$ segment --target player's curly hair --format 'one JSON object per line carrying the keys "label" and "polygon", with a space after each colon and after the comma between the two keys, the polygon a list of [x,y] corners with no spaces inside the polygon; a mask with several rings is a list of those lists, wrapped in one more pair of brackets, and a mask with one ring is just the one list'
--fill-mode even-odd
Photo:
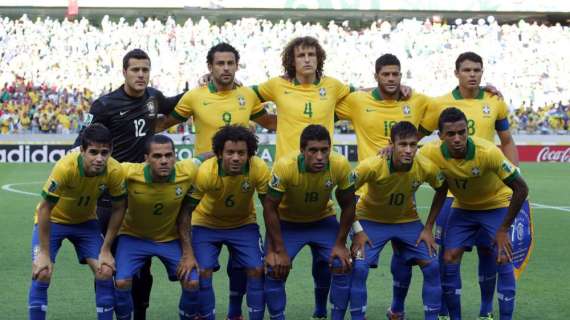
{"label": "player's curly hair", "polygon": [[222,155],[225,144],[228,141],[236,142],[240,141],[244,141],[247,145],[247,149],[248,157],[252,157],[256,154],[258,147],[258,140],[257,136],[252,133],[249,129],[239,125],[227,125],[220,128],[213,137],[212,140],[213,152],[219,157]]}
{"label": "player's curly hair", "polygon": [[390,138],[392,143],[396,142],[396,138],[401,139],[411,137],[417,137],[417,129],[411,122],[405,121],[400,121],[391,128]]}
{"label": "player's curly hair", "polygon": [[316,78],[321,79],[323,72],[324,63],[326,59],[326,54],[324,50],[316,38],[308,36],[303,37],[299,37],[295,38],[288,43],[281,54],[282,58],[282,66],[284,70],[285,74],[289,79],[293,79],[296,77],[295,60],[294,49],[297,47],[312,47],[316,48],[317,60]]}

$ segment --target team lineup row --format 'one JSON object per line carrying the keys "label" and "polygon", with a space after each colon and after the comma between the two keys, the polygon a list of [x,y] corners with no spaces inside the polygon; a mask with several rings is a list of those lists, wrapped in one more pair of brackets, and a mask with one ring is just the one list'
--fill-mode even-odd
{"label": "team lineup row", "polygon": [[[197,129],[195,152],[204,154],[212,150],[211,139],[221,126],[232,124],[246,125],[250,118],[265,126],[277,130],[277,157],[285,159],[286,155],[304,150],[299,140],[302,131],[308,124],[319,124],[331,130],[335,117],[352,120],[356,132],[360,160],[368,158],[389,145],[393,125],[404,120],[410,122],[414,128],[420,128],[416,139],[436,129],[442,110],[453,105],[466,113],[467,134],[493,141],[496,131],[501,141],[501,149],[512,163],[517,164],[516,148],[508,130],[507,109],[503,101],[479,88],[482,71],[482,58],[472,53],[461,54],[456,63],[456,72],[460,85],[447,96],[432,99],[400,86],[400,63],[395,56],[387,54],[379,58],[375,67],[375,75],[379,86],[368,92],[352,92],[350,87],[322,74],[325,55],[317,40],[308,37],[294,39],[285,49],[283,55],[284,77],[275,78],[252,88],[238,86],[233,83],[239,60],[239,53],[229,45],[223,43],[213,47],[208,54],[207,61],[211,76],[208,86],[195,89],[173,98],[166,98],[158,91],[148,87],[150,60],[142,50],[133,50],[125,56],[123,67],[125,85],[113,92],[98,99],[91,108],[92,122],[105,124],[113,135],[113,157],[122,162],[144,162],[145,145],[154,133],[192,116]],[[345,313],[342,302],[347,300],[335,285],[350,278],[345,273],[347,266],[346,259],[333,260],[340,275],[334,274],[331,281],[328,257],[314,249],[313,273],[315,277],[315,318],[327,318],[326,304],[329,288],[332,282],[333,318]],[[266,257],[271,268],[270,276],[265,279],[265,286],[272,284],[277,298],[267,298],[268,303],[281,301],[279,285],[289,269],[283,264],[282,249],[278,240],[267,243],[278,245],[276,249],[269,245]],[[248,265],[233,256],[228,271],[231,286],[238,286],[237,292],[253,291],[258,293],[264,282],[249,281],[260,274],[244,267]],[[396,254],[392,262],[394,276],[401,278],[399,283],[409,283],[411,269],[405,256]],[[497,273],[496,255],[490,242],[477,241],[478,247],[487,249],[481,257],[486,257],[487,272],[494,280]],[[133,288],[135,318],[144,317],[144,310],[148,304],[148,294],[136,295],[135,291],[150,291],[150,285]],[[403,318],[403,302],[407,288],[404,284],[388,312],[390,318]],[[350,298],[352,306],[358,306],[359,302],[353,300],[363,296],[362,291],[354,291],[356,279],[362,279],[362,274],[356,266],[361,259],[354,259],[352,272],[361,276],[352,277],[353,291],[345,296]],[[282,229],[287,230],[287,220],[281,211],[285,210],[301,223],[312,220],[300,212],[278,208]],[[211,288],[211,272],[199,262],[201,269],[199,288],[208,293]],[[228,318],[241,318],[241,294],[239,299],[230,300]],[[129,296],[130,282],[118,278],[118,272],[115,276],[117,286],[116,295]],[[269,100],[276,102],[278,117],[268,114],[259,106],[260,102]],[[45,292],[47,300],[47,281],[33,280],[30,298],[38,292]],[[408,205],[405,195],[396,192],[388,202],[398,206]],[[491,303],[482,301],[481,316],[488,316],[492,310],[492,300],[495,287],[494,281],[491,290]],[[316,204],[325,199],[312,191],[303,195],[303,201]],[[361,298],[361,308],[351,308],[352,318],[364,317],[366,300]],[[398,223],[412,222],[413,210],[407,206]],[[158,203],[146,204],[143,208],[151,208],[158,218],[165,209]],[[203,230],[192,234],[192,240],[213,238],[212,234]],[[269,313],[276,318],[283,315],[280,311],[281,305],[268,305]],[[225,229],[237,219],[234,215],[217,220]],[[426,318],[437,317],[436,307],[426,307]],[[221,198],[225,204],[242,204],[235,197]],[[208,313],[209,303],[200,305],[200,314],[207,319]],[[290,256],[296,248],[289,248],[285,231],[282,242]],[[456,320],[461,316],[456,302],[451,317]],[[447,216],[451,202],[447,200],[440,216]],[[270,187],[269,199],[279,194],[279,188]],[[205,199],[201,200],[192,219],[200,219],[199,208]],[[154,225],[151,218],[144,217],[140,223]],[[99,203],[96,210],[110,206],[110,199],[107,203]],[[357,257],[368,256],[365,249],[360,249]],[[279,184],[279,175],[275,175],[269,182]],[[133,269],[149,267],[146,262],[141,265],[132,265]],[[456,184],[467,187],[467,182],[455,180]],[[37,274],[45,268],[37,268],[37,261],[33,263]],[[501,307],[501,319],[509,319],[507,310],[504,316]],[[101,281],[100,286],[112,289],[105,281]],[[361,196],[366,193],[366,185],[358,192]],[[438,226],[436,236],[445,234]],[[113,213],[110,220],[116,223],[117,215]],[[167,114],[162,118],[156,118],[157,113]],[[481,197],[481,193],[477,193],[482,203],[488,200]],[[243,188],[253,188],[248,181]],[[440,249],[440,265],[444,257]],[[301,160],[293,158],[298,167]],[[201,257],[210,262],[217,259]],[[108,306],[97,309],[110,311]],[[89,203],[89,197],[79,202]],[[208,300],[214,296],[204,293]],[[356,243],[360,243],[360,236],[356,236]],[[278,161],[272,170],[278,170]],[[129,199],[129,212],[133,208]],[[431,269],[438,264],[429,263]],[[130,221],[127,214],[125,225]],[[326,164],[323,170],[331,169]],[[323,182],[330,186],[332,181]],[[258,312],[260,308],[250,307]],[[376,220],[381,224],[387,221]],[[110,259],[107,253],[103,258]]]}

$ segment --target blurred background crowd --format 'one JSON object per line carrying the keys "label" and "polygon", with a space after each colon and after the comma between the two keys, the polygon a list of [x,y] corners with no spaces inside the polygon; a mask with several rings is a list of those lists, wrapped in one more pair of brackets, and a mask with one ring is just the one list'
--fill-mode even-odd
{"label": "blurred background crowd", "polygon": [[[203,18],[198,21],[188,20],[182,25],[169,18],[164,21],[152,19],[130,23],[123,19],[112,21],[106,17],[95,25],[84,18],[76,21],[46,19],[30,20],[25,16],[19,19],[0,18],[0,134],[27,133],[73,133],[78,131],[91,102],[99,96],[117,88],[122,84],[122,57],[129,49],[142,48],[152,59],[151,84],[168,95],[174,95],[195,86],[198,78],[207,72],[206,53],[211,46],[221,41],[229,42],[240,51],[241,57],[237,78],[246,85],[253,85],[282,73],[280,53],[288,41],[295,36],[310,35],[318,38],[326,51],[325,73],[357,87],[372,87],[376,85],[373,76],[375,59],[386,52],[396,54],[402,62],[403,83],[425,94],[436,96],[449,92],[458,83],[453,73],[456,56],[465,51],[475,51],[485,58],[483,83],[490,82],[501,91],[511,110],[510,120],[513,132],[535,134],[567,134],[570,115],[570,87],[567,80],[570,73],[570,57],[566,51],[570,46],[570,28],[558,25],[550,26],[525,23],[499,25],[494,18],[462,21],[458,19],[452,25],[405,18],[396,24],[378,21],[364,29],[354,30],[347,23],[307,24],[282,21],[275,23],[261,19],[247,18],[215,26]],[[349,133],[353,130],[348,123],[338,123],[337,133]],[[186,124],[171,130],[183,132],[193,131],[191,125]]]}

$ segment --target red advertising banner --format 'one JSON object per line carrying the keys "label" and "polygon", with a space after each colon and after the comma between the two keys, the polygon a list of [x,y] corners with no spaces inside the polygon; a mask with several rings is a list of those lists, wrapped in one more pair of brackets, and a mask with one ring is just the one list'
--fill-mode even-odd
{"label": "red advertising banner", "polygon": [[570,145],[560,146],[528,145],[518,145],[519,159],[522,162],[561,162],[570,163]]}

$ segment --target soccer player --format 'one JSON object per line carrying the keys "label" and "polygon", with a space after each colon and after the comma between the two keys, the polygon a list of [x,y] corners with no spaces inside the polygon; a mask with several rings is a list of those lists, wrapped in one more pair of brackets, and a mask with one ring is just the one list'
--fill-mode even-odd
{"label": "soccer player", "polygon": [[[276,130],[276,116],[267,113],[253,89],[235,85],[235,75],[238,70],[240,56],[238,51],[228,43],[220,43],[210,48],[206,58],[208,69],[210,73],[210,80],[206,87],[197,88],[186,93],[172,112],[165,118],[157,119],[156,132],[161,131],[175,124],[183,122],[192,117],[196,127],[195,144],[195,154],[212,153],[212,138],[219,128],[225,125],[236,124],[248,126],[250,119],[270,130]],[[227,270],[230,281],[230,292],[228,314],[228,319],[240,319],[242,314],[241,307],[246,288],[246,274],[244,269],[234,263],[234,259],[230,259]]]}
{"label": "soccer player", "polygon": [[[122,169],[117,161],[110,157],[113,145],[110,131],[102,125],[94,124],[87,127],[82,133],[80,151],[71,152],[57,162],[42,190],[43,199],[36,208],[35,221],[32,238],[32,281],[28,298],[29,319],[34,320],[45,319],[47,308],[47,292],[53,272],[53,265],[63,240],[68,239],[74,246],[80,263],[89,265],[95,276],[95,283],[97,314],[98,319],[113,319],[114,295],[112,275],[113,271],[105,262],[99,260],[100,250],[103,242],[95,211],[97,200],[105,190],[111,195],[113,214],[119,214],[124,208],[124,200],[125,194]],[[100,268],[99,263],[104,263]]]}
{"label": "soccer player", "polygon": [[[468,121],[468,135],[482,138],[493,143],[495,142],[495,133],[499,137],[501,149],[504,154],[514,165],[518,165],[518,153],[515,143],[509,130],[508,115],[508,108],[504,101],[482,89],[480,85],[483,72],[483,62],[480,56],[472,52],[466,52],[459,55],[455,63],[455,74],[458,80],[458,87],[448,94],[434,99],[428,108],[425,116],[420,125],[420,131],[428,135],[437,128],[439,118],[442,111],[449,106],[457,107],[466,114]],[[479,258],[478,272],[480,281],[481,296],[480,319],[492,318],[493,300],[497,273],[491,248],[486,247],[481,243],[477,243],[477,250]],[[445,242],[446,227],[453,199],[450,195],[436,222],[436,239],[442,246]],[[440,250],[440,266],[442,262],[444,250]],[[442,309],[442,316],[446,315],[445,302]],[[406,269],[400,268],[400,274],[405,273]]]}
{"label": "soccer player", "polygon": [[[285,284],[292,261],[298,253],[305,245],[309,245],[317,255],[319,260],[327,262],[332,267],[331,295],[332,319],[343,319],[347,306],[350,287],[348,271],[351,263],[346,245],[346,238],[354,217],[354,184],[352,180],[350,165],[346,159],[339,154],[331,153],[331,139],[327,129],[319,125],[309,125],[302,132],[300,138],[300,152],[283,157],[274,164],[268,193],[263,204],[267,235],[266,244],[266,264],[268,268],[265,289],[267,305],[272,319],[285,319],[285,307],[286,303]],[[340,225],[336,218],[331,195],[336,186],[336,198],[341,209]]]}
{"label": "soccer player", "polygon": [[[380,252],[388,241],[399,241],[397,254],[406,262],[419,265],[424,276],[423,295],[425,319],[437,319],[440,306],[441,287],[438,262],[436,258],[436,246],[432,231],[435,219],[445,200],[447,189],[444,178],[438,167],[425,157],[419,155],[415,156],[418,146],[417,128],[411,122],[401,121],[392,127],[391,134],[392,158],[372,157],[360,162],[354,171],[356,189],[368,185],[366,192],[361,195],[356,207],[357,216],[364,231],[356,233],[353,238],[352,249],[355,260],[353,267],[351,286],[351,319],[365,319],[366,303],[367,297],[366,282],[370,266],[377,266]],[[428,182],[436,191],[425,227],[422,224],[415,207],[415,193],[423,182]]]}
{"label": "soccer player", "polygon": [[[182,288],[179,306],[180,319],[193,319],[197,316],[198,288],[197,265],[190,242],[190,224],[189,205],[184,205],[184,201],[188,202],[188,193],[199,169],[192,159],[176,162],[174,142],[164,135],[154,135],[148,139],[145,148],[145,163],[122,163],[128,195],[128,211],[112,216],[101,252],[102,256],[109,257],[108,261],[113,261],[111,248],[118,232],[115,257],[116,265],[115,283],[116,287],[116,309],[117,319],[131,319],[133,309],[131,292],[132,288],[132,279],[149,258],[157,257],[164,263],[171,281],[180,281]],[[115,263],[109,265],[115,269]],[[193,271],[195,276],[190,276]]]}
{"label": "soccer player", "polygon": [[[114,148],[112,156],[119,162],[127,162],[140,163],[144,161],[144,153],[146,141],[154,134],[153,126],[157,114],[169,114],[180,99],[182,94],[167,98],[160,91],[148,86],[151,67],[151,61],[147,53],[140,49],[133,49],[125,54],[123,58],[123,67],[124,84],[112,92],[102,96],[94,101],[85,120],[86,124],[93,123],[101,123],[111,130]],[[134,320],[145,320],[153,280],[150,271],[150,258],[133,280],[133,286]],[[111,209],[111,201],[108,195],[104,194],[97,204],[97,215],[104,235],[110,217]]]}
{"label": "soccer player", "polygon": [[512,259],[512,250],[508,230],[528,195],[528,187],[516,168],[494,144],[478,137],[468,137],[469,129],[469,122],[464,113],[456,108],[448,108],[443,111],[440,117],[438,126],[440,140],[425,145],[419,153],[429,158],[441,169],[445,176],[454,198],[443,245],[444,250],[444,263],[442,281],[443,293],[451,319],[461,319],[460,294],[461,290],[460,263],[464,251],[469,249],[477,242],[492,250],[498,274],[497,287],[499,302],[500,320],[512,319],[515,295],[515,282]]}
{"label": "soccer player", "polygon": [[254,206],[254,193],[256,192],[262,201],[266,193],[270,175],[269,169],[263,160],[255,155],[258,144],[256,136],[242,125],[223,126],[214,136],[212,141],[215,158],[210,158],[201,165],[196,179],[194,192],[192,194],[192,243],[200,269],[199,294],[199,311],[201,319],[215,319],[215,298],[212,282],[213,272],[218,265],[218,258],[222,245],[226,245],[233,260],[240,266],[245,268],[247,275],[247,303],[249,311],[249,320],[264,319],[263,255],[259,230],[256,220],[256,214]]}

